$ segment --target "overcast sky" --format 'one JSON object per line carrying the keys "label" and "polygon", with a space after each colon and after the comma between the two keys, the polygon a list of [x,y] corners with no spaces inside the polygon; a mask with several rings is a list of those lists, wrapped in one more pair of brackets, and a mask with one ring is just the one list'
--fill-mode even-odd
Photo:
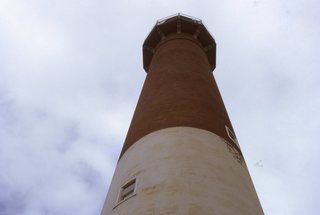
{"label": "overcast sky", "polygon": [[142,66],[142,43],[158,19],[180,12],[200,18],[217,41],[217,67],[214,73],[227,109],[235,130],[262,205],[266,215],[319,215],[320,165],[318,157],[320,153],[319,135],[320,129],[320,42],[320,3],[316,0],[207,0],[163,1],[140,0],[131,1],[73,0],[28,0],[0,0],[0,215],[95,215],[100,213],[129,124],[146,74]]}

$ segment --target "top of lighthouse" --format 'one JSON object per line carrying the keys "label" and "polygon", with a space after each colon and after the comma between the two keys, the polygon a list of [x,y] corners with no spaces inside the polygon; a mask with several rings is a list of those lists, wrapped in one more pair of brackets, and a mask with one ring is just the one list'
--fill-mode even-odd
{"label": "top of lighthouse", "polygon": [[148,72],[149,66],[151,62],[154,53],[157,48],[157,46],[169,36],[176,34],[187,34],[193,37],[198,43],[205,52],[212,70],[214,70],[216,65],[216,44],[214,38],[210,34],[200,19],[195,18],[179,13],[178,14],[158,20],[152,30],[148,36],[145,40],[143,46],[143,65],[146,72]]}

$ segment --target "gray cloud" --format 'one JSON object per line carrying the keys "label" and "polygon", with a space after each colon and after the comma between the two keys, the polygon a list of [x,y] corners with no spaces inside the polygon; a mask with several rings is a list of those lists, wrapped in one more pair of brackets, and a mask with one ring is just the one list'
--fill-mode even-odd
{"label": "gray cloud", "polygon": [[[114,170],[127,129],[145,77],[142,67],[141,45],[157,19],[179,12],[183,12],[202,19],[218,43],[217,68],[214,72],[245,157],[256,188],[266,214],[317,214],[317,197],[320,189],[317,134],[320,126],[320,101],[318,97],[320,76],[318,58],[320,50],[318,39],[320,35],[318,2],[310,0],[303,3],[296,1],[178,1],[120,1],[113,3],[106,1],[35,1],[27,2],[2,0],[0,4],[0,163],[0,215],[19,214],[25,215],[50,214],[99,214]],[[254,165],[261,160],[263,166]]]}

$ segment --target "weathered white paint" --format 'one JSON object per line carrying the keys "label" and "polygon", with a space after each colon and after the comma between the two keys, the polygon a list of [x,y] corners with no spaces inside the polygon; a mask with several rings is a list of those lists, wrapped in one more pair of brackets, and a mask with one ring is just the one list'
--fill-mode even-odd
{"label": "weathered white paint", "polygon": [[[102,215],[215,215],[259,215],[263,212],[246,166],[244,162],[239,162],[238,157],[225,140],[210,132],[201,129],[186,127],[173,127],[160,130],[147,135],[138,141],[126,151],[118,163],[106,200],[103,210]],[[118,194],[122,185],[137,176],[137,186],[136,195],[117,205]]]}

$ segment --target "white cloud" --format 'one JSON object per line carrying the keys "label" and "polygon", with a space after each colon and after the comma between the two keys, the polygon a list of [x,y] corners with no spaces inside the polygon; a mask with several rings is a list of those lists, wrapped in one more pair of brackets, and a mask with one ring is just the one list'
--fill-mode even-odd
{"label": "white cloud", "polygon": [[[266,214],[317,214],[317,194],[319,190],[319,175],[317,134],[319,126],[319,101],[318,96],[320,76],[318,58],[320,49],[318,39],[320,35],[318,3],[311,0],[301,3],[297,1],[192,1],[121,1],[114,3],[103,1],[14,1],[1,0],[0,5],[0,118],[0,190],[0,214],[98,214],[101,209],[120,149],[142,86],[145,74],[142,68],[141,44],[157,19],[179,12],[183,12],[201,18],[218,43],[217,68],[214,72],[220,88]],[[261,160],[262,167],[254,165]]]}

